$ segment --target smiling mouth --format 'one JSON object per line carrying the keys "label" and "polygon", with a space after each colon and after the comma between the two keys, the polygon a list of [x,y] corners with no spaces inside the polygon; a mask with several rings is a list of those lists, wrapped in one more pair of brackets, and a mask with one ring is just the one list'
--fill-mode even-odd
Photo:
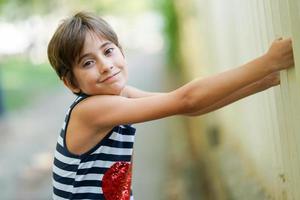
{"label": "smiling mouth", "polygon": [[120,73],[120,71],[116,73],[111,76],[108,77],[101,81],[101,83],[106,81],[118,74]]}

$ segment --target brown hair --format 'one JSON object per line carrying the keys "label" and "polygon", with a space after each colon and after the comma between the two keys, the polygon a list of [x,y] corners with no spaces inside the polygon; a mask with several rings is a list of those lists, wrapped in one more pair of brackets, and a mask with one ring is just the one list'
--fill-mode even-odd
{"label": "brown hair", "polygon": [[118,38],[116,34],[109,24],[100,17],[90,13],[84,12],[79,12],[73,16],[64,20],[59,26],[52,37],[48,45],[48,58],[51,65],[53,67],[60,79],[65,78],[73,85],[77,85],[73,75],[72,69],[77,60],[81,53],[83,48],[86,35],[89,32],[93,32],[97,35],[110,41],[120,48],[121,52],[122,50],[121,46],[119,43]]}

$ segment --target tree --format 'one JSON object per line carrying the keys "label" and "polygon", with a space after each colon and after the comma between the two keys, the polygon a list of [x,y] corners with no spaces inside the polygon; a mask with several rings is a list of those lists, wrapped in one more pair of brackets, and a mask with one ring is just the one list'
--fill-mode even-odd
{"label": "tree", "polygon": [[4,107],[3,92],[2,83],[1,74],[1,70],[0,73],[0,117],[3,116],[4,112]]}

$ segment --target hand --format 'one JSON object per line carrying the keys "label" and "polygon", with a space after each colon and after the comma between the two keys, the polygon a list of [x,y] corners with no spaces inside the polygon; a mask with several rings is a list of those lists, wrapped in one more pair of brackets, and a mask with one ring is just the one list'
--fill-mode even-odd
{"label": "hand", "polygon": [[272,71],[277,71],[290,68],[290,67],[294,66],[294,59],[293,54],[292,43],[291,38],[284,39],[280,38],[279,38],[275,40],[274,40],[266,54],[270,62],[270,67],[272,67]]}

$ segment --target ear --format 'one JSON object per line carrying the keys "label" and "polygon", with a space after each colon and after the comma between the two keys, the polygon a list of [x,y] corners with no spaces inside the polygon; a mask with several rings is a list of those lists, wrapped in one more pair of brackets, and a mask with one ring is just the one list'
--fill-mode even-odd
{"label": "ear", "polygon": [[74,85],[70,80],[69,78],[68,80],[68,78],[64,76],[63,78],[62,76],[62,80],[65,86],[69,88],[72,92],[76,94],[76,93],[80,93],[81,92],[80,88]]}

